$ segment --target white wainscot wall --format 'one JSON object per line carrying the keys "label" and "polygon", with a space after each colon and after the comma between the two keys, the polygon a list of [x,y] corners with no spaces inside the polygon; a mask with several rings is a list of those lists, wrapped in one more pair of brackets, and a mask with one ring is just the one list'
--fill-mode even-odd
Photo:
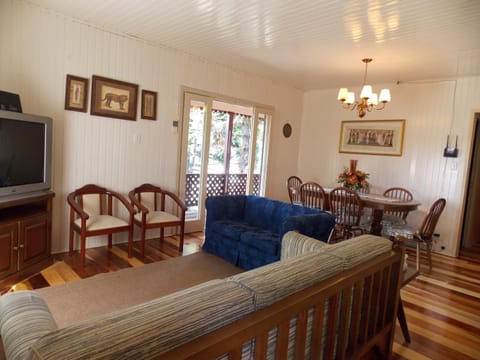
{"label": "white wainscot wall", "polygon": [[[68,207],[65,200],[68,193],[85,184],[94,183],[111,188],[125,195],[134,187],[146,182],[153,182],[171,190],[176,191],[179,157],[179,131],[171,125],[174,120],[180,120],[181,87],[186,86],[272,106],[275,110],[270,147],[269,179],[267,183],[267,196],[286,199],[285,178],[296,171],[296,165],[303,96],[301,91],[275,83],[260,76],[251,75],[174,50],[150,44],[92,27],[27,3],[10,0],[0,1],[0,42],[3,48],[0,66],[0,89],[20,94],[24,111],[53,117],[54,123],[53,189],[55,193],[53,220],[53,252],[64,252],[68,246]],[[136,122],[95,116],[89,114],[64,110],[66,73],[91,79],[93,74],[138,84],[140,88],[159,92],[157,121],[142,120],[138,113]],[[288,139],[281,137],[282,125],[289,121],[294,129],[294,135]],[[104,238],[88,239],[88,247],[106,244]],[[124,241],[126,237],[117,237],[117,241]]]}

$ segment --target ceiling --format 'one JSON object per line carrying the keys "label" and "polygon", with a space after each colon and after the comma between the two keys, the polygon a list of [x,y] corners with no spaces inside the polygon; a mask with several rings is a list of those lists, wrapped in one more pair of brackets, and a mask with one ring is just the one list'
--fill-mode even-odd
{"label": "ceiling", "polygon": [[367,57],[374,58],[368,69],[368,83],[388,83],[451,78],[459,76],[480,75],[480,0],[474,0],[217,0],[23,0],[28,3],[65,15],[104,30],[143,40],[151,44],[176,49],[242,71],[258,75],[305,90],[362,85],[364,66],[360,59]]}

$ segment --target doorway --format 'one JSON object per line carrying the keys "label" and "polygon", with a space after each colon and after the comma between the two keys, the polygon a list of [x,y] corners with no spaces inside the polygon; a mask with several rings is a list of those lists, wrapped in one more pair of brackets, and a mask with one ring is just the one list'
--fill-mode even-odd
{"label": "doorway", "polygon": [[466,203],[462,231],[462,236],[460,252],[460,256],[467,256],[480,257],[480,237],[477,235],[480,234],[480,148],[480,113],[475,113],[474,139],[473,144],[471,157],[470,170],[468,181],[468,185],[466,197]]}
{"label": "doorway", "polygon": [[263,196],[265,192],[266,175],[270,125],[272,118],[272,110],[258,106],[225,100],[216,99],[215,97],[186,91],[184,97],[182,130],[181,161],[179,184],[180,195],[184,198],[187,206],[185,232],[203,231],[205,221],[205,213],[204,204],[207,196],[218,195],[228,195],[251,194]]}

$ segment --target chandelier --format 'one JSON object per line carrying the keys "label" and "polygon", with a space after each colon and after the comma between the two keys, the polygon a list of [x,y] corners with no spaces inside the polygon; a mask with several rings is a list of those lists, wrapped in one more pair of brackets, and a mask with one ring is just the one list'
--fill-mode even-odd
{"label": "chandelier", "polygon": [[[389,89],[382,89],[378,98],[376,93],[372,93],[372,86],[366,84],[368,64],[373,60],[370,58],[365,58],[361,61],[365,63],[365,69],[363,85],[360,95],[360,100],[355,102],[355,96],[354,92],[349,92],[347,88],[340,88],[337,99],[342,102],[342,107],[352,111],[356,109],[358,110],[358,116],[361,118],[365,116],[367,111],[378,110],[384,109],[386,103],[391,100]],[[382,104],[379,106],[379,102]]]}

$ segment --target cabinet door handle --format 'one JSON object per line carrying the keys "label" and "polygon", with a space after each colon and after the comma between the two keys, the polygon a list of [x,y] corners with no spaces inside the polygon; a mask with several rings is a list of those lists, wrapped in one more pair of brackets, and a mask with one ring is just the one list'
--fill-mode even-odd
{"label": "cabinet door handle", "polygon": [[14,251],[18,251],[18,247],[16,246],[14,246],[13,249]]}
{"label": "cabinet door handle", "polygon": [[20,248],[24,248],[24,244],[20,244],[19,247]]}

